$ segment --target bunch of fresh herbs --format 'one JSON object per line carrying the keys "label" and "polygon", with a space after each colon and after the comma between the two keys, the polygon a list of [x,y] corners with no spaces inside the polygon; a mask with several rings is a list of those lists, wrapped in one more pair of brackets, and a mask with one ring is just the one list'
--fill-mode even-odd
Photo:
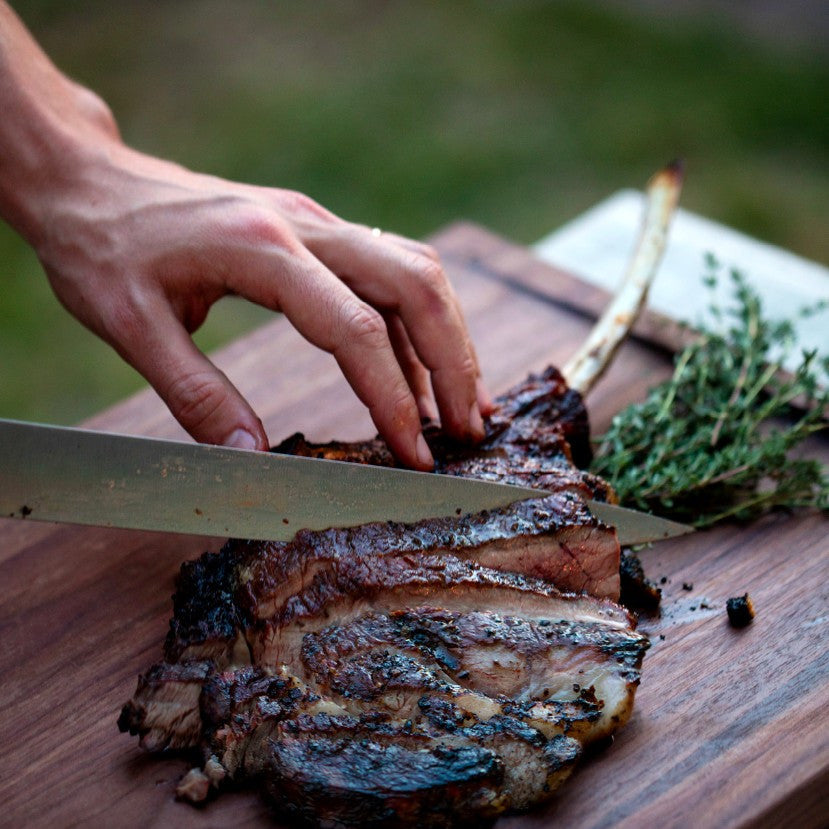
{"label": "bunch of fresh herbs", "polygon": [[[798,346],[792,321],[771,321],[763,315],[760,299],[739,271],[730,271],[734,304],[724,309],[714,300],[710,307],[713,322],[697,326],[698,336],[676,359],[673,377],[652,389],[644,402],[627,407],[615,417],[607,433],[598,439],[598,448],[592,470],[611,481],[622,503],[702,527],[725,519],[750,520],[774,508],[816,507],[829,510],[829,474],[819,461],[795,451],[809,436],[827,427],[829,356],[806,350],[794,374],[782,371],[782,362]],[[723,267],[709,254],[704,282],[714,293]],[[804,317],[827,310],[825,301],[800,312]]]}

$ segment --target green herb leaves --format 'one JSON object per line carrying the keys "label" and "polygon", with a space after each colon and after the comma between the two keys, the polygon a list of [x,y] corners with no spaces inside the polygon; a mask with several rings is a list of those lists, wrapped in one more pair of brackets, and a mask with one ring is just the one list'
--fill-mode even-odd
{"label": "green herb leaves", "polygon": [[[829,426],[824,419],[829,408],[829,391],[819,388],[820,371],[829,373],[829,357],[806,351],[796,372],[788,376],[781,371],[781,362],[796,346],[794,327],[790,321],[774,322],[764,318],[759,297],[738,271],[730,271],[734,304],[724,309],[714,302],[710,307],[713,323],[699,328],[699,337],[677,357],[672,379],[652,389],[643,403],[631,405],[615,417],[608,432],[597,440],[599,447],[591,470],[610,480],[623,504],[653,512],[702,527],[729,518],[748,521],[771,509],[807,506],[829,509],[829,476],[818,460],[798,456],[792,451],[814,433]],[[719,282],[721,265],[709,255],[704,283],[713,290]],[[826,310],[827,302],[804,310],[806,316]],[[799,412],[790,405],[797,400]]]}

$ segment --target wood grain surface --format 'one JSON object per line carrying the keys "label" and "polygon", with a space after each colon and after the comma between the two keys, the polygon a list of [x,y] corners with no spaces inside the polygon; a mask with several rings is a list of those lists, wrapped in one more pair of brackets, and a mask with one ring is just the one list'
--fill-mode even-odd
{"label": "wood grain surface", "polygon": [[[663,581],[663,613],[639,623],[652,639],[632,720],[611,745],[587,758],[546,809],[503,820],[500,827],[661,827],[826,826],[829,819],[829,522],[814,515],[772,516],[746,528],[731,526],[656,545],[642,555],[649,576]],[[174,579],[181,562],[220,545],[220,540],[127,531],[38,524],[1,519],[0,532],[0,826],[181,827],[278,826],[254,793],[226,793],[201,810],[174,801],[174,787],[188,765],[181,757],[149,757],[115,727],[120,706],[132,695],[138,673],[159,657],[170,614]],[[433,238],[461,298],[489,386],[496,392],[549,363],[563,364],[587,332],[594,289],[536,260],[526,251],[472,225],[458,223]],[[372,424],[329,357],[311,348],[280,317],[214,356],[262,416],[273,443],[297,430],[316,440],[360,438],[373,434]],[[670,372],[667,353],[640,340],[627,344],[588,401],[595,432],[601,432],[614,412]],[[155,395],[147,390],[87,422],[105,430],[170,437],[184,436]],[[758,614],[748,629],[734,630],[727,622],[725,600],[749,591]],[[829,442],[814,440],[813,451],[829,460]]]}

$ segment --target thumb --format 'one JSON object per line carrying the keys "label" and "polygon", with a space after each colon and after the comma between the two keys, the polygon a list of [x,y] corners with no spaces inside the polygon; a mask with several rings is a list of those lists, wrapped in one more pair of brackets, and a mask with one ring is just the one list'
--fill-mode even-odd
{"label": "thumb", "polygon": [[248,449],[268,450],[269,444],[263,425],[251,407],[225,374],[216,367],[197,347],[179,320],[172,314],[165,319],[155,321],[140,342],[129,348],[119,348],[123,355],[150,383],[185,430],[198,442]]}

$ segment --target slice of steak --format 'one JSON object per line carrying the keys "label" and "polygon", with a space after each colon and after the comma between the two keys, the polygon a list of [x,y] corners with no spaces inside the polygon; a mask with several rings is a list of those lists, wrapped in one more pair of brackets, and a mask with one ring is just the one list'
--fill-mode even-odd
{"label": "slice of steak", "polygon": [[420,660],[391,646],[373,651],[360,651],[332,666],[325,675],[312,676],[311,683],[322,696],[333,699],[344,711],[355,716],[367,714],[382,714],[398,720],[419,723],[422,718],[424,700],[441,700],[466,717],[484,721],[506,712],[550,737],[558,733],[589,739],[595,724],[602,716],[592,696],[588,699],[575,695],[573,699],[517,702],[503,695],[491,696],[463,684],[463,680],[453,681],[427,659]]}
{"label": "slice of steak", "polygon": [[[462,688],[454,695],[440,692],[422,694],[417,715],[404,720],[369,709],[358,715],[348,713],[310,691],[300,680],[283,672],[276,677],[254,667],[218,675],[205,685],[202,709],[206,721],[204,754],[210,764],[235,778],[261,779],[286,818],[325,821],[337,814],[337,826],[360,826],[394,818],[393,825],[453,825],[458,809],[476,809],[479,819],[511,808],[524,808],[538,798],[538,791],[552,790],[567,776],[580,753],[580,742],[558,732],[549,736],[536,729],[520,710],[509,711],[509,700],[499,703],[482,697],[478,705],[471,704]],[[429,823],[433,811],[439,823]]]}
{"label": "slice of steak", "polygon": [[[621,628],[632,625],[629,613],[609,600],[561,592],[543,580],[481,566],[449,555],[421,554],[404,556],[350,559],[318,573],[307,587],[276,609],[266,599],[255,603],[259,618],[248,628],[248,641],[255,664],[299,664],[303,637],[329,625],[332,619],[343,625],[366,613],[379,608],[385,611],[402,610],[424,604],[459,611],[470,611],[483,607],[528,618],[596,621]],[[253,591],[245,599],[257,596]]]}
{"label": "slice of steak", "polygon": [[[240,577],[250,595],[246,609],[257,616],[272,615],[326,572],[354,560],[387,558],[414,554],[450,552],[454,556],[495,569],[547,580],[566,592],[583,592],[616,600],[619,592],[618,541],[614,531],[593,517],[582,500],[566,492],[535,500],[519,501],[505,508],[468,516],[433,519],[408,525],[389,522],[369,524],[354,528],[299,532],[291,542],[230,542],[222,553],[225,560],[244,562]],[[193,593],[185,583],[179,592]]]}
{"label": "slice of steak", "polygon": [[233,779],[254,778],[263,772],[267,760],[269,742],[278,737],[280,723],[299,716],[336,715],[347,715],[343,708],[332,702],[322,698],[284,668],[278,671],[262,667],[248,666],[240,669],[213,674],[205,683],[201,699],[201,714],[203,723],[202,746],[205,759],[213,757]]}
{"label": "slice of steak", "polygon": [[219,669],[231,664],[245,664],[250,658],[244,638],[240,635],[247,621],[236,598],[239,586],[241,558],[226,545],[221,552],[206,553],[195,561],[183,563],[177,581],[177,588],[173,598],[173,615],[164,647],[165,659],[169,662],[208,659]]}
{"label": "slice of steak", "polygon": [[286,723],[278,740],[271,742],[271,761],[265,774],[266,790],[283,816],[312,825],[354,827],[447,827],[489,823],[506,810],[524,810],[545,787],[553,790],[567,777],[580,753],[579,742],[562,736],[548,741],[506,717],[483,728],[461,730],[437,739],[389,729],[383,734],[371,729],[341,731],[333,723],[313,731],[291,728],[295,723]]}
{"label": "slice of steak", "polygon": [[261,779],[283,818],[323,824],[336,816],[336,825],[351,827],[367,825],[426,826],[457,825],[458,815],[472,809],[479,819],[495,816],[505,809],[524,809],[538,798],[539,791],[553,790],[570,772],[581,751],[579,741],[557,734],[548,737],[492,700],[482,717],[454,703],[463,698],[436,693],[422,696],[418,717],[401,721],[371,710],[359,716],[338,712],[304,687],[293,677],[268,677],[254,669],[241,669],[239,682],[231,689],[228,673],[204,690],[207,697],[224,683],[220,696],[231,703],[230,711],[222,713],[222,727],[212,730],[205,750],[209,763],[218,763],[233,776]]}

